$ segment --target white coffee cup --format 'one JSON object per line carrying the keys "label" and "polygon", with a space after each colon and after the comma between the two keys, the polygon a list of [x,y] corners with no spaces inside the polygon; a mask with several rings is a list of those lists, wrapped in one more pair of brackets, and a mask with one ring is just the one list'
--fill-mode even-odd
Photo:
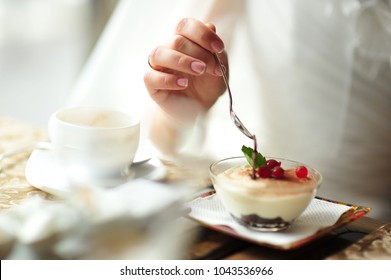
{"label": "white coffee cup", "polygon": [[63,169],[69,181],[72,186],[98,186],[109,187],[117,185],[127,180],[131,175],[130,168],[136,153],[138,147],[140,134],[140,127],[139,118],[113,109],[100,107],[74,107],[61,109],[53,114],[49,120],[48,131],[55,157],[59,164]]}

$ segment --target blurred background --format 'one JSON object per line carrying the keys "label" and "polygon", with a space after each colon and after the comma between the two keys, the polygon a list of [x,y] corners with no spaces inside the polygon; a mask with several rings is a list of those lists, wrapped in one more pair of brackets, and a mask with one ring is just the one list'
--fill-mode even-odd
{"label": "blurred background", "polygon": [[76,78],[94,46],[116,5],[119,0],[0,0],[0,115],[20,119],[42,127],[46,126],[47,120],[51,113],[63,105]]}

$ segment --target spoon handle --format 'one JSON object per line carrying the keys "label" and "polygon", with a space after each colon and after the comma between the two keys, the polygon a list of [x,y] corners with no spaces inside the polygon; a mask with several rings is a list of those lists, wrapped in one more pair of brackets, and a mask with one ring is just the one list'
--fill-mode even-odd
{"label": "spoon handle", "polygon": [[217,54],[218,53],[213,53],[216,63],[217,63],[222,74],[222,76],[228,91],[230,103],[230,115],[232,120],[237,128],[246,136],[251,139],[254,139],[254,135],[249,132],[249,131],[240,120],[239,118],[233,110],[233,100],[232,95],[226,74],[223,66]]}
{"label": "spoon handle", "polygon": [[219,67],[221,73],[226,86],[228,91],[230,103],[230,111],[232,111],[233,104],[233,100],[230,88],[228,81],[228,79],[226,75],[225,70],[217,54],[218,53],[215,53],[213,54],[216,62]]}

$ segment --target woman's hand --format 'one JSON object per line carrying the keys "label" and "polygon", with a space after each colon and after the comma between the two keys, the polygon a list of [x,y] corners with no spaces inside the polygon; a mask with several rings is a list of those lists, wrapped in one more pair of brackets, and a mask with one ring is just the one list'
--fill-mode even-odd
{"label": "woman's hand", "polygon": [[167,44],[156,47],[151,53],[149,57],[149,61],[151,69],[144,74],[144,81],[147,89],[151,97],[170,118],[180,122],[194,119],[201,111],[207,111],[224,92],[226,88],[219,69],[213,57],[213,53],[218,53],[223,64],[227,66],[227,56],[224,50],[224,43],[215,32],[215,27],[211,24],[206,24],[193,18],[185,18],[178,23],[174,35]]}

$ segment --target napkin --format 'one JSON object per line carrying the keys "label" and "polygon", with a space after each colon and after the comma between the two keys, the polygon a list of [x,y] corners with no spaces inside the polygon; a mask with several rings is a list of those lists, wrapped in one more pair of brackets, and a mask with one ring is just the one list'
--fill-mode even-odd
{"label": "napkin", "polygon": [[277,232],[260,232],[249,229],[237,223],[225,209],[220,200],[217,194],[205,197],[200,197],[185,204],[192,210],[188,216],[205,224],[212,226],[219,227],[223,226],[228,227],[233,230],[235,234],[245,239],[264,244],[271,245],[275,247],[288,248],[291,244],[302,240],[313,235],[321,229],[331,226],[337,222],[341,215],[351,208],[350,206],[342,205],[319,199],[314,199],[300,217],[296,219],[291,227],[283,231]]}

